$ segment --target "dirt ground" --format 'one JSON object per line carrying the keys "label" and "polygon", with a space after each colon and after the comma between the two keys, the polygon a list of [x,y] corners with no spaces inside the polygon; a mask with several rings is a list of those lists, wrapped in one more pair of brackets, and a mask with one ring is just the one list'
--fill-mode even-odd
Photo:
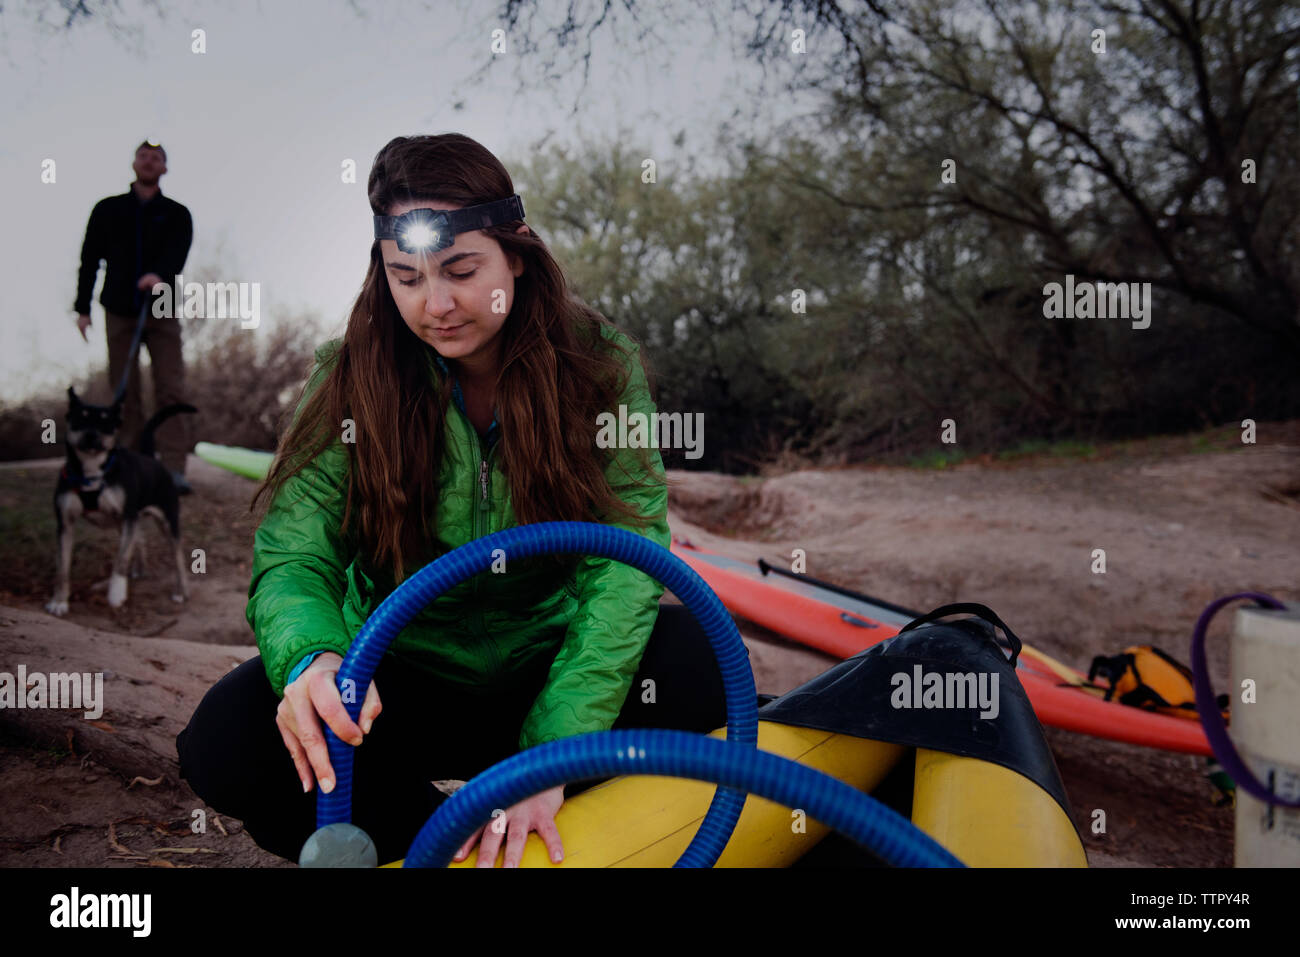
{"label": "dirt ground", "polygon": [[[1300,423],[1260,424],[1258,445],[1242,446],[1235,430],[1109,446],[1088,458],[987,459],[941,470],[873,467],[806,469],[756,480],[672,470],[670,524],[675,535],[737,558],[788,562],[795,548],[807,553],[807,572],[916,609],[964,599],[991,605],[1027,642],[1077,667],[1134,643],[1152,643],[1186,660],[1192,622],[1208,600],[1231,591],[1256,590],[1300,600]],[[71,712],[0,710],[0,866],[294,866],[257,848],[236,822],[207,809],[178,777],[174,739],[208,686],[255,651],[244,616],[253,527],[245,511],[254,485],[191,457],[187,473],[196,493],[182,500],[185,548],[204,548],[206,572],[193,578],[190,604],[173,605],[161,537],[151,539],[146,577],[133,582],[128,605],[114,613],[93,583],[107,576],[115,533],[79,525],[70,614],[62,621],[43,612],[52,574],[53,522],[48,503],[58,462],[0,466],[0,671],[105,671],[105,714],[93,722]],[[1047,732],[1093,866],[1232,866],[1232,809],[1218,807],[1201,759],[1114,743],[1048,728]],[[760,692],[783,693],[831,666],[834,660],[741,621]],[[1211,629],[1210,659],[1218,688],[1226,682],[1229,611]],[[1106,811],[1107,832],[1096,836],[1089,828],[1096,808]],[[1106,550],[1106,574],[1092,573],[1096,548]]]}

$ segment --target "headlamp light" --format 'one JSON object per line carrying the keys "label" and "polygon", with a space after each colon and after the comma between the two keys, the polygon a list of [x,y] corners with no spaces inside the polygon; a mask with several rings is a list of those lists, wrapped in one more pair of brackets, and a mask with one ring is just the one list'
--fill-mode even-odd
{"label": "headlamp light", "polygon": [[375,239],[393,239],[403,253],[431,253],[453,245],[455,234],[524,219],[523,201],[517,193],[508,198],[451,211],[417,208],[395,217],[377,215],[373,217]]}

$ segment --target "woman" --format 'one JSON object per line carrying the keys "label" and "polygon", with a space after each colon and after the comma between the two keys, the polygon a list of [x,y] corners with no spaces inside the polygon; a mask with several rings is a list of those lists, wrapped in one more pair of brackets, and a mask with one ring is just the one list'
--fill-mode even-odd
{"label": "woman", "polygon": [[[352,819],[374,839],[381,862],[398,859],[442,798],[434,778],[469,778],[518,750],[580,733],[617,727],[661,727],[708,732],[726,723],[722,684],[706,637],[682,606],[658,605],[663,586],[620,562],[571,556],[509,561],[450,590],[422,611],[397,637],[377,669],[356,725],[345,713],[335,675],[356,632],[386,595],[425,563],[466,542],[516,524],[563,520],[598,521],[627,528],[668,546],[665,475],[656,449],[599,449],[596,417],[605,411],[654,412],[638,346],[573,294],[545,244],[526,224],[508,172],[488,150],[462,134],[395,138],[377,154],[367,188],[377,230],[366,278],[342,338],[322,345],[270,473],[252,503],[266,493],[270,504],[258,528],[246,615],[262,652],[213,686],[178,739],[182,774],[209,805],[240,820],[259,845],[293,859],[314,828],[315,786],[334,788],[321,722],[357,746]],[[554,861],[564,854],[554,818],[567,793],[559,786],[505,810],[504,820],[474,834],[455,856],[463,860],[478,842],[478,866],[493,866],[504,838],[506,866],[518,866],[528,832],[537,830]]]}

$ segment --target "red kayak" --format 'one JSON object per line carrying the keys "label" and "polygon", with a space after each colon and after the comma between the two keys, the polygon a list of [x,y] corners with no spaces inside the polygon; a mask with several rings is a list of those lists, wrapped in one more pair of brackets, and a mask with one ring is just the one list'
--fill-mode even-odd
{"label": "red kayak", "polygon": [[[671,551],[690,565],[715,592],[729,611],[788,638],[841,659],[849,657],[892,636],[915,616],[896,608],[832,592],[812,584],[777,575],[763,575],[756,566],[674,540]],[[1085,676],[1026,644],[1018,660],[1018,675],[1040,721],[1045,725],[1136,745],[1209,756],[1212,752],[1199,721],[1150,712],[1104,699],[1097,689],[1082,686]]]}

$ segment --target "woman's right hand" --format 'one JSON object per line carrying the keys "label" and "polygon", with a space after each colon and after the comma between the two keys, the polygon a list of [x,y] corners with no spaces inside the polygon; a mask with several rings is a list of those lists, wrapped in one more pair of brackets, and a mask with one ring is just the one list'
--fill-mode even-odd
{"label": "woman's right hand", "polygon": [[321,652],[294,682],[285,687],[284,695],[277,709],[276,722],[303,784],[304,792],[310,792],[314,780],[319,780],[323,792],[331,792],[336,784],[321,723],[322,718],[342,741],[356,746],[362,744],[364,733],[369,733],[374,719],[382,709],[375,683],[371,682],[359,716],[360,726],[349,717],[336,685],[336,674],[343,660],[336,652]]}

